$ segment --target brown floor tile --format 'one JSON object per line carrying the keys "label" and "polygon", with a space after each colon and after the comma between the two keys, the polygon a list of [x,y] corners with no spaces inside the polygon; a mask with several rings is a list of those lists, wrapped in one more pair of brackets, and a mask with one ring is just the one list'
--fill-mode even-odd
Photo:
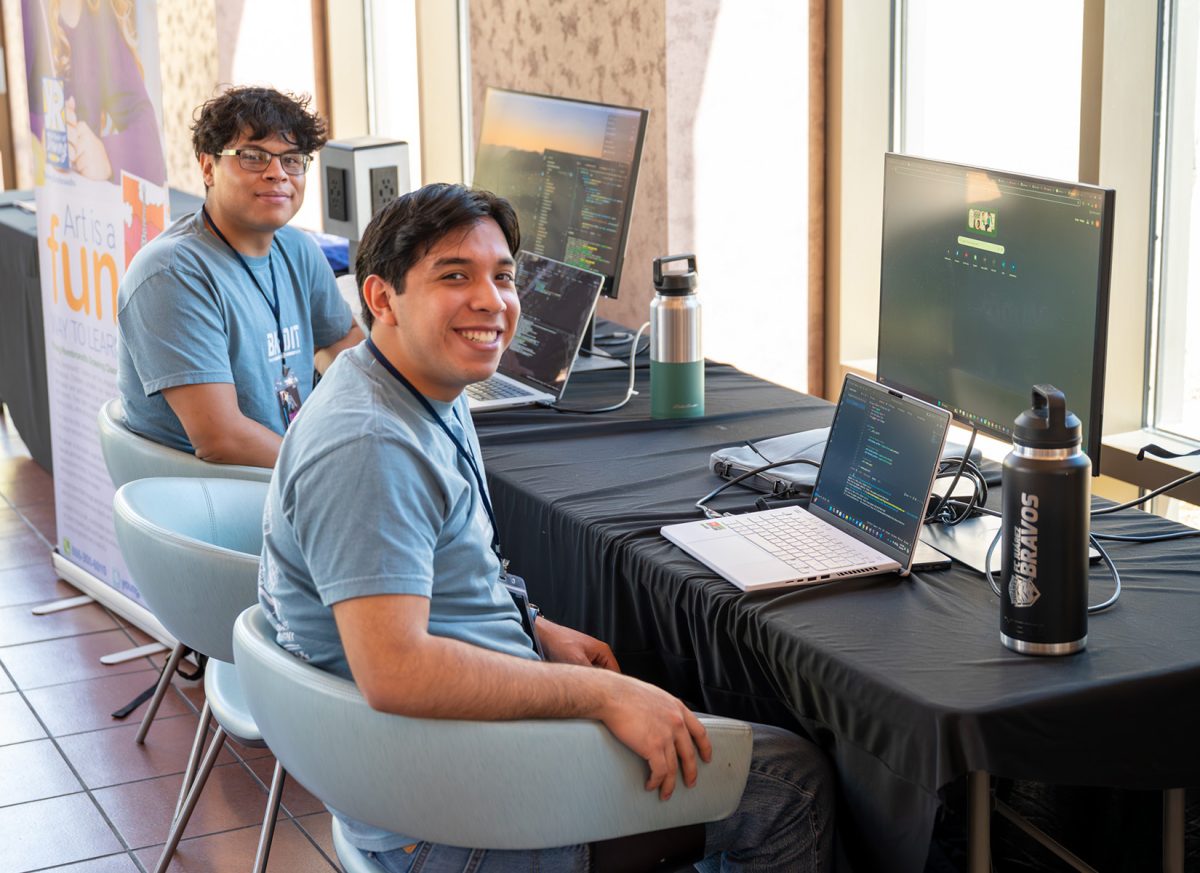
{"label": "brown floor tile", "polygon": [[23,516],[5,502],[0,500],[0,538],[22,532],[29,532],[29,528]]}
{"label": "brown floor tile", "polygon": [[0,696],[0,746],[45,738],[46,734],[19,693],[11,693]]}
{"label": "brown floor tile", "polygon": [[[138,727],[136,723],[110,729],[66,736],[58,738],[61,749],[87,787],[96,788],[183,772],[193,741],[198,720],[197,716],[179,716],[155,721],[143,745],[137,745],[134,740]],[[226,748],[217,757],[218,764],[231,763],[235,760]],[[174,779],[177,789],[179,779]]]}
{"label": "brown floor tile", "polygon": [[50,562],[38,562],[34,564],[0,571],[0,607],[28,604],[35,604],[68,597],[78,596],[81,592],[61,579]]}
{"label": "brown floor tile", "polygon": [[57,798],[0,808],[0,844],[3,848],[3,858],[6,871],[24,871],[70,863],[121,852],[123,847],[87,794],[80,793]]}
{"label": "brown floor tile", "polygon": [[53,479],[29,458],[24,468],[6,481],[0,479],[0,492],[8,502],[18,509],[31,504],[41,503],[54,498]]}
{"label": "brown floor tile", "polygon": [[[125,704],[158,680],[159,672],[147,669],[136,672],[106,676],[78,682],[33,689],[25,692],[28,701],[52,735],[59,736],[140,723],[148,704],[144,704],[123,720],[113,720],[111,713]],[[168,690],[158,711],[158,718],[165,719],[176,716],[192,714],[193,710],[178,693]],[[154,729],[153,725],[149,731],[152,737]]]}
{"label": "brown floor tile", "polygon": [[333,842],[331,827],[332,815],[327,811],[298,818],[296,822],[322,850],[329,858],[336,861],[337,857]]}
{"label": "brown floor tile", "polygon": [[99,658],[104,655],[130,648],[130,639],[124,630],[114,630],[81,636],[0,648],[0,658],[20,688],[28,689],[147,669],[148,661],[144,658],[113,665],[100,664]]}
{"label": "brown floor tile", "polygon": [[18,512],[25,518],[26,522],[32,525],[49,543],[53,544],[57,543],[56,510],[53,500],[22,506]]}
{"label": "brown floor tile", "polygon": [[141,873],[140,869],[128,853],[120,853],[64,866],[55,867],[45,873]]}
{"label": "brown floor tile", "polygon": [[39,564],[49,565],[51,558],[51,550],[41,537],[27,528],[22,532],[15,533],[0,538],[0,570]]}
{"label": "brown floor tile", "polygon": [[[294,817],[298,817],[326,811],[324,805],[297,781],[289,775],[285,780],[282,803],[285,809]],[[247,762],[264,786],[269,789],[276,759],[268,752],[267,756]]]}
{"label": "brown floor tile", "polygon": [[[134,848],[163,844],[168,833],[180,786],[179,776],[167,776],[96,790],[93,794],[129,845]],[[240,763],[213,768],[185,832],[186,836],[192,837],[261,824],[268,796]]]}
{"label": "brown floor tile", "polygon": [[[170,873],[208,873],[219,870],[249,869],[254,856],[259,835],[258,827],[250,827],[182,841],[168,869]],[[294,824],[284,821],[276,828],[267,865],[268,873],[329,873],[337,868],[317,850]],[[147,869],[152,869],[158,858],[160,846],[135,852]]]}
{"label": "brown floor tile", "polygon": [[13,454],[13,456],[0,458],[0,494],[8,495],[7,489],[19,483],[33,484],[52,489],[52,477],[37,464],[26,451]]}
{"label": "brown floor tile", "polygon": [[0,747],[0,807],[80,792],[83,788],[53,744],[49,739]]}
{"label": "brown floor tile", "polygon": [[29,604],[0,608],[0,647],[110,630],[119,627],[118,623],[103,607],[94,603],[43,615],[34,615]]}

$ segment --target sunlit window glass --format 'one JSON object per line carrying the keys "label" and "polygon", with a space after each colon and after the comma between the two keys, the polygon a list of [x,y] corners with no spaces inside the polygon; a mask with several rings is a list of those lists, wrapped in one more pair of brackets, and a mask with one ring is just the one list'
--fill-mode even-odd
{"label": "sunlit window glass", "polygon": [[1200,341],[1200,258],[1200,189],[1197,184],[1198,138],[1200,134],[1200,88],[1198,82],[1197,48],[1200,44],[1200,1],[1178,0],[1171,9],[1167,70],[1164,189],[1156,370],[1151,423],[1162,430],[1200,440]]}
{"label": "sunlit window glass", "polygon": [[1008,0],[1002,3],[956,0],[904,0],[901,22],[901,97],[897,146],[909,154],[1069,180],[1078,178],[1081,69],[1083,42],[1083,0]]}

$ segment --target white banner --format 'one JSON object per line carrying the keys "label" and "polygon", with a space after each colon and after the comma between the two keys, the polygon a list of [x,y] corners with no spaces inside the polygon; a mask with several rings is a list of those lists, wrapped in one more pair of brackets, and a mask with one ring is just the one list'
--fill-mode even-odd
{"label": "white banner", "polygon": [[100,405],[117,394],[117,288],[131,257],[164,228],[168,219],[165,159],[163,152],[155,1],[148,0],[23,0],[25,46],[30,95],[30,121],[35,143],[37,219],[56,506],[58,552],[71,563],[140,605],[142,599],[127,576],[115,538],[112,517],[113,490],[100,450],[96,421]]}

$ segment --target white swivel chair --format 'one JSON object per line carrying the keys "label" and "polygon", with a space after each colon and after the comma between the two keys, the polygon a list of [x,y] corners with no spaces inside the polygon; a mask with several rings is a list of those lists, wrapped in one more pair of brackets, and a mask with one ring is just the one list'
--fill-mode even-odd
{"label": "white swivel chair", "polygon": [[[421,840],[474,848],[533,849],[594,842],[725,818],[737,807],[747,779],[752,743],[751,729],[745,722],[702,716],[714,749],[694,788],[679,787],[667,803],[645,790],[646,764],[599,723],[586,720],[465,721],[409,718],[371,710],[354,683],[311,666],[279,647],[266,616],[257,604],[241,614],[234,629],[234,652],[247,703],[267,743],[286,770],[323,802],[349,817]],[[377,866],[347,842],[335,816],[333,834],[339,859],[348,873],[378,870]]]}
{"label": "white swivel chair", "polygon": [[[154,615],[181,644],[209,657],[204,679],[206,699],[185,773],[175,816],[155,873],[161,873],[167,868],[227,735],[242,745],[262,747],[265,743],[245,700],[233,660],[232,633],[236,616],[257,601],[257,578],[262,539],[262,515],[268,484],[226,479],[176,478],[149,478],[124,484],[114,497],[114,518],[118,542],[133,579]],[[277,762],[272,779],[254,870],[264,871],[284,782],[284,771]],[[202,750],[209,725],[214,716],[218,726],[206,752]]]}
{"label": "white swivel chair", "polygon": [[[222,478],[268,482],[273,471],[269,468],[207,463],[186,452],[164,446],[127,429],[121,398],[113,398],[101,406],[97,421],[102,452],[114,488],[139,479],[164,476]],[[134,740],[139,744],[143,743],[171,681],[186,651],[185,645],[178,644],[172,649]]]}

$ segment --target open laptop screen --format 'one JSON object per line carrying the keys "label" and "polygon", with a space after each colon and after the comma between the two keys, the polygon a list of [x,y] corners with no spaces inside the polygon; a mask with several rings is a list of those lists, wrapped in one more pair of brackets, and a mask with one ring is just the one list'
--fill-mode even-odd
{"label": "open laptop screen", "polygon": [[523,250],[517,257],[516,282],[522,310],[515,336],[500,360],[499,370],[506,375],[535,383],[551,393],[557,393],[567,378],[597,301],[603,280],[603,275]]}
{"label": "open laptop screen", "polygon": [[809,508],[836,526],[868,535],[877,549],[906,566],[915,545],[950,420],[950,413],[883,386],[848,374]]}

